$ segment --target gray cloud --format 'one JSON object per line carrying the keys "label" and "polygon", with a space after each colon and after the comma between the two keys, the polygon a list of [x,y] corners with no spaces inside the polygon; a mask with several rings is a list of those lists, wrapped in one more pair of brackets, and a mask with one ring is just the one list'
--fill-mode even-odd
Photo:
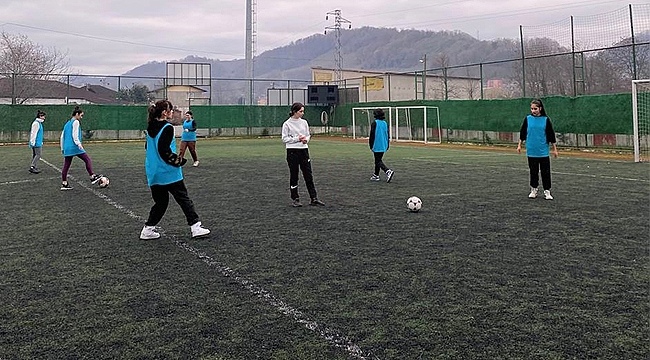
{"label": "gray cloud", "polygon": [[[243,58],[245,49],[245,0],[132,1],[120,0],[105,1],[81,0],[3,0],[3,10],[0,14],[0,30],[25,35],[38,44],[68,52],[71,68],[79,73],[118,75],[149,61],[177,60],[192,55],[224,60]],[[437,1],[395,0],[325,1],[308,0],[297,2],[293,0],[257,0],[257,53],[288,44],[293,41],[323,32],[325,27],[334,25],[333,17],[325,21],[326,13],[339,8],[344,18],[351,21],[353,27],[369,26],[439,31],[444,30],[459,30],[484,40],[498,38],[518,38],[520,25],[544,25],[574,16],[587,16],[614,11],[626,7],[629,1],[577,0],[548,0],[542,3],[530,0],[484,0],[480,1],[444,0]]]}

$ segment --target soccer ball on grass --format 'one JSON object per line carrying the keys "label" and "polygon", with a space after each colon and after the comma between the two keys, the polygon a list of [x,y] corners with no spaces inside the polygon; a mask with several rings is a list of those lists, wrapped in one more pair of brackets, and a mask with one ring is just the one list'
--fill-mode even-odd
{"label": "soccer ball on grass", "polygon": [[98,183],[98,186],[101,188],[105,188],[109,186],[110,181],[108,177],[102,176],[104,177],[101,177]]}
{"label": "soccer ball on grass", "polygon": [[415,196],[412,196],[408,198],[406,203],[408,208],[411,212],[419,212],[422,206],[422,202],[421,199]]}

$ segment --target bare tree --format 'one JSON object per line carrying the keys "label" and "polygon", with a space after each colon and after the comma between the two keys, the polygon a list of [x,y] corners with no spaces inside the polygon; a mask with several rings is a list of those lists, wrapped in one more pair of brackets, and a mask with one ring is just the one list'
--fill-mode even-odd
{"label": "bare tree", "polygon": [[[563,47],[553,40],[546,38],[535,38],[525,41],[525,50],[526,58],[523,64],[525,64],[525,83],[523,85],[531,96],[565,95],[571,95],[573,87],[572,83],[573,79],[572,74],[573,69],[571,59],[570,50]],[[521,69],[522,63],[518,62],[514,67],[516,69],[514,78],[521,82]]]}
{"label": "bare tree", "polygon": [[476,98],[480,97],[480,93],[482,85],[482,78],[477,81],[472,78],[474,76],[471,72],[468,66],[465,70],[465,76],[467,80],[462,81],[462,85],[464,92],[463,97],[467,96],[468,99],[472,100]]}
{"label": "bare tree", "polygon": [[69,66],[67,58],[67,53],[63,53],[54,48],[47,48],[33,42],[26,35],[18,35],[2,32],[0,35],[0,78],[7,78],[11,79],[12,95],[12,103],[23,103],[30,98],[37,96],[39,88],[38,84],[38,80],[47,80],[53,76],[67,71]]}
{"label": "bare tree", "polygon": [[449,98],[450,88],[449,90],[448,68],[450,65],[450,59],[448,55],[444,53],[439,53],[437,57],[436,57],[434,61],[435,65],[442,69],[442,79],[443,99],[447,100]]}
{"label": "bare tree", "polygon": [[[636,44],[633,44],[632,38],[626,38],[615,44],[617,46],[625,46],[605,50],[599,55],[606,61],[611,64],[614,69],[628,82],[633,79],[636,73],[637,79],[647,78],[650,74],[650,44],[650,32],[637,35]],[[641,43],[643,45],[635,45]]]}

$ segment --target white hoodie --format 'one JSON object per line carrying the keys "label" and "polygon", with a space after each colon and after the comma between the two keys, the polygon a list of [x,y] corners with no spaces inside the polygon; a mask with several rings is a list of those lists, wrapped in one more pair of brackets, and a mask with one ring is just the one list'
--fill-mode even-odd
{"label": "white hoodie", "polygon": [[[295,118],[291,117],[285,121],[282,127],[282,140],[285,145],[287,149],[307,149],[310,138],[309,126],[307,121],[301,118]],[[307,143],[302,143],[298,138],[302,135],[306,136]]]}

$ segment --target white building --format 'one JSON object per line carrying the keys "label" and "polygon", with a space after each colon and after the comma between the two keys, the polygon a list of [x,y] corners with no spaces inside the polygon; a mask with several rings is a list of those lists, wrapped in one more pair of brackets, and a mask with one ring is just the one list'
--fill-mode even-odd
{"label": "white building", "polygon": [[[336,82],[336,70],[319,67],[312,67],[312,81],[315,85],[334,84],[339,86],[340,92],[342,88],[348,89],[344,94],[340,93],[339,98],[347,96],[349,99],[339,99],[343,102],[364,102],[383,101],[424,100],[467,99],[480,99],[481,83],[480,78],[462,77],[428,75],[423,80],[422,71],[409,73],[383,72],[360,70],[343,69],[341,73],[342,81]],[[357,94],[358,99],[350,99]]]}

